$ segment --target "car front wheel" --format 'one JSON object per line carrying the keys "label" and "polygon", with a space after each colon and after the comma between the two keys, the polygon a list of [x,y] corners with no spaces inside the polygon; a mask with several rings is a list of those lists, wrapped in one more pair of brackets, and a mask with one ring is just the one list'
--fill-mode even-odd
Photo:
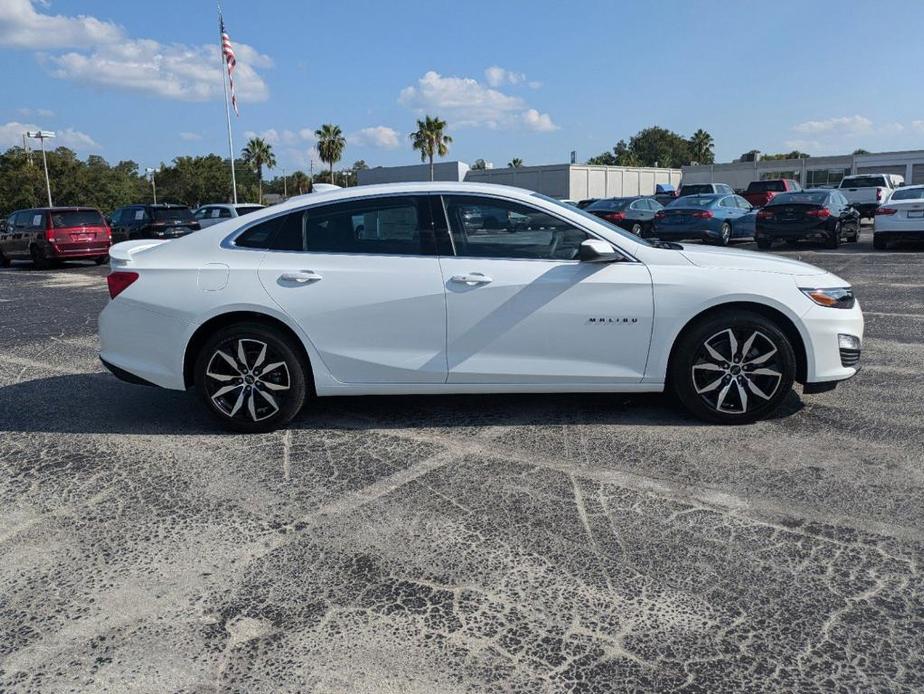
{"label": "car front wheel", "polygon": [[742,310],[733,310],[723,315],[716,315],[697,324],[683,334],[675,349],[670,371],[670,382],[679,400],[691,413],[704,420],[726,424],[737,424],[753,422],[773,412],[790,392],[795,378],[796,360],[791,342],[772,320],[760,314]]}
{"label": "car front wheel", "polygon": [[277,329],[256,323],[238,323],[219,330],[206,341],[197,358],[194,372],[196,388],[210,410],[228,429],[250,433],[271,431],[284,426],[298,413],[304,403],[306,392],[305,366],[297,348],[290,338]]}

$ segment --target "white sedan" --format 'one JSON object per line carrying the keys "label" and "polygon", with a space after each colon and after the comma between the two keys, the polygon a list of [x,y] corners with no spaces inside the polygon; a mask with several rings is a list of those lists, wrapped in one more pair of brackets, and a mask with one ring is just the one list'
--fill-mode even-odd
{"label": "white sedan", "polygon": [[215,203],[213,204],[203,205],[195,210],[194,216],[202,228],[214,225],[227,220],[249,214],[264,209],[264,206],[259,204],[237,204]]}
{"label": "white sedan", "polygon": [[890,242],[899,241],[924,241],[924,184],[897,188],[886,202],[875,211],[873,243],[876,250],[885,250]]}
{"label": "white sedan", "polygon": [[300,198],[170,241],[138,240],[111,247],[110,302],[100,315],[101,361],[124,380],[179,390],[195,388],[211,412],[232,430],[263,431],[285,426],[309,396],[430,393],[660,392],[669,387],[695,416],[719,423],[747,423],[774,412],[798,380],[806,393],[829,390],[858,371],[864,318],[847,282],[821,269],[781,257],[729,249],[648,242],[569,205],[527,190],[486,184],[408,183],[350,188]]}

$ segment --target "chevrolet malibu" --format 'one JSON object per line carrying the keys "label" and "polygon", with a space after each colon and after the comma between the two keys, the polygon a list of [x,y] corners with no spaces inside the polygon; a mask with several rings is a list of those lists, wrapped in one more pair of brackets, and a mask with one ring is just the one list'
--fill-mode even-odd
{"label": "chevrolet malibu", "polygon": [[785,258],[736,250],[647,241],[572,206],[522,189],[485,184],[410,183],[350,188],[303,197],[174,240],[131,240],[111,248],[110,300],[100,317],[101,359],[108,369],[124,380],[179,390],[196,389],[207,407],[227,428],[251,433],[285,426],[309,397],[392,394],[609,392],[627,393],[672,391],[694,416],[725,425],[750,422],[773,413],[798,381],[806,394],[829,390],[858,371],[864,317],[848,283],[824,270]]}

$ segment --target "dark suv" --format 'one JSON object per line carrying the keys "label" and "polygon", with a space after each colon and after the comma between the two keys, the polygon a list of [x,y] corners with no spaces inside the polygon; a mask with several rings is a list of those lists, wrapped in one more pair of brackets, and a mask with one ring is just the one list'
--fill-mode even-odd
{"label": "dark suv", "polygon": [[31,260],[38,268],[46,268],[59,261],[73,259],[93,259],[98,265],[106,262],[111,241],[110,231],[101,213],[96,208],[74,207],[53,207],[19,210],[11,214],[0,232],[0,265],[8,266],[13,259]]}
{"label": "dark suv", "polygon": [[196,221],[190,208],[184,205],[164,204],[139,204],[120,208],[114,211],[111,217],[113,243],[138,239],[169,239],[179,237],[200,229],[200,223]]}

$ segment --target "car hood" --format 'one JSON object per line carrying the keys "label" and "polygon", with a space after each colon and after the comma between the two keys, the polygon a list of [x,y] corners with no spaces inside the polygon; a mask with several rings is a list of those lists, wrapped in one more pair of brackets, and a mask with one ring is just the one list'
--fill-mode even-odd
{"label": "car hood", "polygon": [[797,276],[805,276],[829,274],[825,270],[803,262],[768,253],[763,253],[718,247],[700,246],[693,246],[684,244],[681,254],[696,266],[704,267],[769,272]]}

